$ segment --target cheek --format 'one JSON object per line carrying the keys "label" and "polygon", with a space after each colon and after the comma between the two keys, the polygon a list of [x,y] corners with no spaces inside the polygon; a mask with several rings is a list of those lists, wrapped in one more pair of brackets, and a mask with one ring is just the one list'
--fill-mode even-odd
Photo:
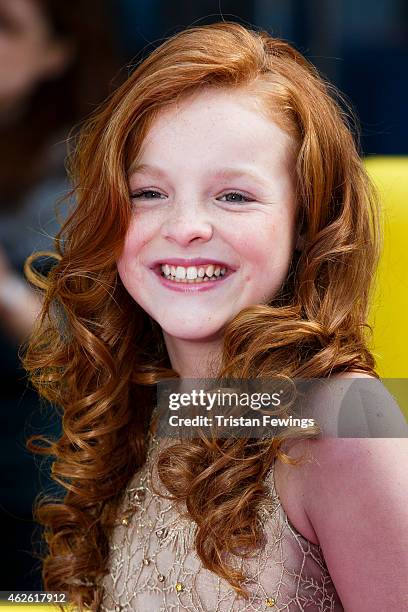
{"label": "cheek", "polygon": [[132,223],[127,232],[122,252],[117,261],[118,272],[125,286],[128,286],[129,284],[139,280],[140,265],[138,265],[143,252],[144,247],[149,240],[149,234],[145,231],[141,223]]}
{"label": "cheek", "polygon": [[135,280],[135,272],[137,275],[137,267],[135,267],[135,262],[136,258],[132,250],[125,247],[121,255],[117,261],[117,265],[118,273],[125,287],[129,290],[131,281]]}
{"label": "cheek", "polygon": [[272,263],[283,263],[290,258],[294,248],[294,234],[293,221],[284,215],[278,215],[276,219],[272,220],[264,217],[261,222],[254,224],[248,223],[245,228],[240,228],[240,230],[235,232],[235,244],[243,262],[250,264],[257,269],[265,269]]}
{"label": "cheek", "polygon": [[266,299],[273,295],[284,281],[288,273],[294,249],[294,231],[292,219],[286,214],[281,214],[276,216],[274,220],[270,219],[264,219],[262,224],[258,224],[256,231],[246,232],[241,241],[240,253],[244,267],[244,274],[243,279],[247,286],[248,291],[255,294],[252,299]]}

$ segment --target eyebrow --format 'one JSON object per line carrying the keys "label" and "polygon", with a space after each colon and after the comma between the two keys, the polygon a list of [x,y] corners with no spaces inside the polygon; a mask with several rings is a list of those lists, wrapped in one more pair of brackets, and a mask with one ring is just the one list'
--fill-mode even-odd
{"label": "eyebrow", "polygon": [[[220,169],[213,173],[211,173],[212,177],[225,179],[232,178],[249,178],[259,183],[265,187],[270,187],[264,177],[263,177],[249,168],[238,168],[226,167]],[[145,173],[163,178],[167,176],[165,171],[160,168],[160,167],[147,164],[138,164],[129,169],[129,177],[137,173]]]}

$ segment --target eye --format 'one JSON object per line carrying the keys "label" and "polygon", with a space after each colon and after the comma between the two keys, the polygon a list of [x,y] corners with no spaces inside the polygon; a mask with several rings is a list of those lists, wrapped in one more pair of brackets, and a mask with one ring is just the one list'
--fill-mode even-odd
{"label": "eye", "polygon": [[161,199],[165,197],[164,195],[159,192],[155,190],[139,190],[141,191],[137,191],[130,194],[131,199],[141,199],[150,200]]}
{"label": "eye", "polygon": [[[229,192],[217,198],[218,200],[232,203],[241,203],[250,202],[254,201],[254,199],[248,196],[243,195],[242,193],[236,192]],[[222,200],[222,198],[227,198],[224,200]]]}

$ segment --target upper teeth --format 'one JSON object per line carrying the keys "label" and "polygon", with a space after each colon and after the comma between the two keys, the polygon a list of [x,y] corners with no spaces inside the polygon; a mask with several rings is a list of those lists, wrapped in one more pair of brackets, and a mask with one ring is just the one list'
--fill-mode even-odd
{"label": "upper teeth", "polygon": [[167,276],[171,275],[178,279],[184,279],[193,280],[198,277],[203,279],[206,275],[209,279],[214,276],[217,277],[226,273],[226,267],[215,266],[211,264],[207,266],[190,266],[186,267],[180,266],[175,266],[167,264],[162,264],[161,268],[165,275]]}

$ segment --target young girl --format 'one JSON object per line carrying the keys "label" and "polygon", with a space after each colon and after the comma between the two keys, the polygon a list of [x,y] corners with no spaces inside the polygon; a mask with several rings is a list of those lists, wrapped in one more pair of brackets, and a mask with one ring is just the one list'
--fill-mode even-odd
{"label": "young girl", "polygon": [[[285,610],[403,610],[407,605],[408,542],[406,444],[402,439],[338,439],[295,433],[260,439],[245,438],[170,440],[156,438],[153,415],[156,382],[165,378],[322,378],[334,380],[365,375],[380,386],[365,334],[371,282],[378,257],[377,203],[344,115],[315,69],[287,43],[229,22],[185,30],[160,46],[144,61],[83,130],[71,167],[77,203],[56,241],[59,261],[46,280],[31,273],[31,279],[47,289],[43,314],[24,361],[40,394],[63,408],[63,436],[37,451],[54,455],[53,476],[67,491],[65,499],[43,499],[36,510],[49,548],[43,571],[45,589],[67,592],[73,602],[100,610],[176,611]],[[312,460],[293,466],[308,451]]]}

